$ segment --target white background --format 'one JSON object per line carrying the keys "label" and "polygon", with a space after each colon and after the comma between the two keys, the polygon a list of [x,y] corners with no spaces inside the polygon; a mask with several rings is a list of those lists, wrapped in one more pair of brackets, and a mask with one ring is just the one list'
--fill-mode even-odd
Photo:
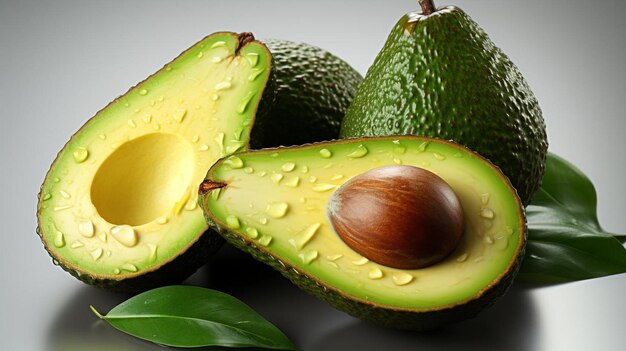
{"label": "white background", "polygon": [[[140,350],[161,348],[130,338],[97,323],[86,307],[93,303],[105,311],[126,298],[87,287],[52,265],[35,234],[36,194],[51,161],[70,136],[94,113],[210,32],[226,30],[254,32],[258,38],[275,38],[304,41],[326,48],[365,73],[395,23],[405,12],[417,9],[417,0],[349,1],[114,1],[95,3],[83,1],[0,1],[0,134],[1,151],[0,302],[0,346],[4,350]],[[599,193],[599,219],[607,231],[626,233],[626,158],[623,144],[626,133],[626,2],[569,0],[535,1],[457,0],[437,5],[457,4],[471,15],[522,70],[540,102],[548,128],[550,149],[576,164],[592,179]],[[391,331],[364,324],[297,290],[271,271],[232,250],[222,251],[211,268],[205,267],[188,282],[224,290],[244,300],[286,332],[304,350],[504,349],[511,350],[622,350],[626,323],[626,275],[539,289],[519,285],[497,305],[476,319],[434,333],[422,334]]]}

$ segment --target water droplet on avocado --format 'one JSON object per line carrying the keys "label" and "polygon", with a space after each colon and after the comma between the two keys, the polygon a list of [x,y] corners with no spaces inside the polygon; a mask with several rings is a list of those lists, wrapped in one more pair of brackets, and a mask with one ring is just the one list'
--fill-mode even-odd
{"label": "water droplet on avocado", "polygon": [[413,276],[407,273],[401,272],[402,273],[397,273],[392,276],[392,279],[395,285],[401,286],[409,284],[414,278]]}
{"label": "water droplet on avocado", "polygon": [[56,206],[53,208],[55,212],[57,212],[72,208],[74,206],[70,204],[66,204],[68,205],[64,205]]}
{"label": "water droplet on avocado", "polygon": [[200,151],[205,151],[209,150],[209,146],[207,144],[203,144],[199,146],[198,149]]}
{"label": "water droplet on avocado", "polygon": [[321,157],[324,158],[328,158],[332,157],[332,152],[329,150],[325,148],[324,148],[319,151]]}
{"label": "water droplet on avocado", "polygon": [[294,170],[296,165],[292,162],[287,162],[281,166],[281,169],[285,172],[290,172]]}
{"label": "water droplet on avocado", "polygon": [[317,177],[313,176],[310,176],[308,180],[309,180],[310,183],[315,183],[317,181]]}
{"label": "water droplet on avocado", "polygon": [[468,257],[468,254],[467,253],[463,253],[463,254],[459,256],[456,260],[456,262],[461,263],[466,261]]}
{"label": "water droplet on avocado", "polygon": [[309,169],[308,166],[303,166],[301,169],[301,173],[305,174],[308,173]]}
{"label": "water droplet on avocado", "polygon": [[67,199],[71,198],[71,195],[65,191],[64,190],[60,190],[60,192],[59,192],[63,198]]}
{"label": "water droplet on avocado", "polygon": [[42,200],[45,201],[49,200],[52,197],[50,193],[46,193],[42,196]]}
{"label": "water droplet on avocado", "polygon": [[493,211],[492,210],[488,208],[481,209],[480,216],[487,219],[493,219],[495,215]]}
{"label": "water droplet on avocado", "polygon": [[57,230],[54,239],[54,244],[56,247],[61,248],[65,246],[65,241],[64,234],[60,231]]}
{"label": "water droplet on avocado", "polygon": [[224,82],[217,83],[214,88],[217,92],[218,91],[226,90],[232,87],[232,83],[227,81],[222,81]]}
{"label": "water droplet on avocado", "polygon": [[185,118],[187,114],[187,109],[178,109],[172,114],[172,118],[178,123],[182,123]]}
{"label": "water droplet on avocado", "polygon": [[434,151],[433,156],[438,160],[445,160],[446,158],[446,156],[442,154],[435,152]]}
{"label": "water droplet on avocado", "polygon": [[88,158],[89,154],[89,152],[86,148],[82,147],[77,147],[73,152],[73,157],[75,162],[80,163],[84,162]]}
{"label": "water droplet on avocado", "polygon": [[186,210],[191,211],[195,210],[197,207],[197,201],[193,200],[192,201],[188,201],[185,207]]}
{"label": "water droplet on avocado", "polygon": [[249,75],[248,80],[249,81],[251,82],[257,79],[264,71],[264,69],[260,69],[254,68],[256,69],[253,69],[251,74]]}
{"label": "water droplet on avocado", "polygon": [[254,92],[250,91],[244,97],[237,106],[236,108],[236,112],[240,114],[246,113],[245,112],[249,104],[254,96]]}
{"label": "water droplet on avocado", "polygon": [[52,179],[54,180],[53,181],[56,183],[60,182],[60,178],[56,177]]}
{"label": "water droplet on avocado", "polygon": [[368,150],[364,145],[360,144],[351,152],[351,153],[347,155],[347,157],[352,158],[361,158],[368,154]]}
{"label": "water droplet on avocado", "polygon": [[156,218],[156,222],[159,224],[166,224],[168,222],[168,218],[164,216],[163,216]]}
{"label": "water droplet on avocado", "polygon": [[138,241],[138,237],[135,231],[132,226],[126,225],[118,225],[112,227],[109,232],[115,239],[123,245],[128,247],[132,247],[136,245]]}
{"label": "water droplet on avocado", "polygon": [[417,149],[418,152],[425,152],[428,147],[430,143],[431,142],[425,141],[420,144]]}
{"label": "water droplet on avocado", "polygon": [[101,233],[98,237],[98,238],[101,242],[106,243],[108,241],[108,237],[107,237],[106,233]]}
{"label": "water droplet on avocado", "polygon": [[147,89],[143,88],[145,89],[140,89],[138,93],[140,93],[138,94],[144,96],[148,94],[148,89]]}
{"label": "water droplet on avocado", "polygon": [[394,157],[393,160],[394,163],[400,165],[404,164],[403,163],[401,159]]}
{"label": "water droplet on avocado", "polygon": [[481,200],[481,204],[486,205],[488,204],[489,199],[490,195],[488,193],[484,193],[480,195]]}
{"label": "water droplet on avocado", "polygon": [[258,238],[259,234],[258,230],[256,228],[252,227],[247,227],[246,229],[246,233],[250,238],[254,239]]}
{"label": "water droplet on avocado", "polygon": [[268,235],[265,235],[258,239],[258,243],[263,246],[269,246],[269,245],[272,241],[273,238],[272,237]]}
{"label": "water droplet on avocado", "polygon": [[129,119],[127,123],[128,123],[128,124],[131,128],[135,128],[136,127],[136,123],[133,121],[135,120]]}
{"label": "water droplet on avocado", "polygon": [[309,243],[319,230],[321,223],[315,223],[308,226],[301,231],[297,234],[297,238],[290,241],[295,248],[299,250],[303,248]]}
{"label": "water droplet on avocado", "polygon": [[240,223],[239,218],[233,215],[229,215],[226,219],[226,223],[228,227],[234,229],[238,229],[241,227]]}
{"label": "water droplet on avocado", "polygon": [[113,270],[114,274],[120,274],[121,272],[119,268],[114,268]]}
{"label": "water droplet on avocado", "polygon": [[319,254],[317,250],[311,250],[304,253],[302,253],[298,255],[302,260],[303,263],[305,264],[309,264],[318,258]]}
{"label": "water droplet on avocado", "polygon": [[220,63],[223,59],[223,58],[219,56],[216,56],[212,57],[211,61],[214,63]]}
{"label": "water droplet on avocado", "polygon": [[330,261],[336,261],[344,256],[341,254],[333,254],[335,255],[330,255],[326,256],[326,259]]}
{"label": "water droplet on avocado", "polygon": [[201,58],[205,55],[204,54],[203,52],[199,52],[196,56],[198,57],[196,58]]}
{"label": "water droplet on avocado", "polygon": [[394,153],[399,154],[405,154],[406,152],[406,148],[404,145],[403,146],[399,140],[393,140],[392,143],[394,144],[393,151]]}
{"label": "water droplet on avocado", "polygon": [[289,187],[294,187],[292,188],[298,187],[300,180],[301,179],[297,176],[295,176],[284,182],[285,185]]}
{"label": "water droplet on avocado", "polygon": [[92,221],[90,220],[87,220],[79,222],[78,226],[78,230],[81,235],[85,237],[90,238],[94,236],[95,234],[94,226]]}
{"label": "water droplet on avocado", "polygon": [[259,54],[255,53],[249,53],[245,56],[251,67],[255,67],[258,64],[259,60]]}
{"label": "water droplet on avocado", "polygon": [[333,180],[338,180],[344,178],[344,175],[342,174],[336,174],[330,179]]}
{"label": "water droplet on avocado", "polygon": [[258,220],[259,223],[264,225],[268,223],[268,219],[265,217],[260,217]]}
{"label": "water droplet on avocado", "polygon": [[210,48],[213,48],[222,47],[226,46],[226,42],[224,41],[216,41],[216,42],[212,44]]}
{"label": "water droplet on avocado", "polygon": [[255,170],[251,167],[246,167],[243,169],[246,174],[252,174],[254,171]]}
{"label": "water droplet on avocado", "polygon": [[369,262],[369,259],[365,258],[366,257],[361,257],[361,258],[355,261],[352,261],[353,264],[359,266],[365,265],[365,264]]}
{"label": "water droplet on avocado", "polygon": [[70,247],[73,249],[75,249],[79,248],[84,247],[84,245],[81,241],[77,240],[73,242]]}
{"label": "water droplet on avocado", "polygon": [[312,190],[316,192],[325,192],[333,189],[337,187],[336,185],[325,183],[319,183],[321,184],[317,184],[312,187]]}
{"label": "water droplet on avocado", "polygon": [[267,204],[266,211],[267,214],[274,218],[281,218],[285,216],[288,210],[289,206],[287,203],[283,202],[272,202]]}
{"label": "water droplet on avocado", "polygon": [[283,174],[279,173],[275,173],[271,175],[270,178],[273,182],[277,184],[284,178]]}
{"label": "water droplet on avocado", "polygon": [[376,267],[374,268],[372,268],[368,273],[368,277],[373,280],[380,279],[384,276],[384,274],[380,268]]}
{"label": "water droplet on avocado", "polygon": [[138,270],[138,268],[134,265],[130,263],[126,263],[121,266],[120,269],[131,272],[137,272]]}
{"label": "water droplet on avocado", "polygon": [[241,149],[244,145],[244,142],[238,141],[230,141],[230,144],[226,146],[226,150],[227,154],[231,154],[236,152]]}
{"label": "water droplet on avocado", "polygon": [[96,261],[100,259],[102,257],[103,253],[103,249],[101,248],[97,248],[91,251],[90,250],[90,254],[94,261]]}
{"label": "water droplet on avocado", "polygon": [[487,235],[484,237],[484,241],[488,244],[490,244],[490,245],[494,243],[494,242],[493,238],[489,235]]}
{"label": "water droplet on avocado", "polygon": [[227,165],[233,169],[238,169],[243,168],[244,164],[242,159],[236,156],[230,156],[230,157],[226,159],[223,163],[226,165]]}

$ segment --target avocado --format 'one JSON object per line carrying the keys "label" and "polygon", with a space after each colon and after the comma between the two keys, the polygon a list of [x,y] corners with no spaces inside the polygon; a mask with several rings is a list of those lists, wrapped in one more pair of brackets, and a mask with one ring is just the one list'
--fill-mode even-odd
{"label": "avocado", "polygon": [[[272,83],[276,93],[270,109],[271,118],[261,120],[256,122],[251,141],[253,148],[299,145],[318,141],[338,139],[341,122],[356,93],[357,87],[363,79],[361,75],[343,60],[325,50],[308,44],[281,40],[267,39],[262,42],[270,49],[273,58]],[[270,126],[265,125],[264,121],[270,121]]]}
{"label": "avocado", "polygon": [[[302,146],[243,152],[223,158],[213,166],[200,186],[200,203],[208,223],[230,243],[273,267],[301,288],[349,314],[373,323],[400,329],[426,330],[472,317],[491,304],[509,288],[519,268],[526,241],[526,229],[523,208],[514,188],[498,168],[479,155],[460,145],[442,140],[411,136],[389,136],[317,143]],[[391,239],[396,248],[383,247],[386,236],[394,236],[399,229],[415,228],[419,221],[426,222],[424,238],[433,227],[453,241],[443,246],[442,254],[418,268],[400,268],[399,262],[379,263],[376,250],[411,255],[410,238]],[[392,168],[393,182],[410,168],[415,175],[406,175],[410,182],[430,185],[430,177],[439,177],[458,199],[459,204],[442,205],[442,201],[410,200],[412,189],[397,184],[386,189],[379,183],[371,183],[358,192],[355,183],[362,176],[370,181],[383,180]],[[371,230],[371,243],[381,239],[383,243],[349,244],[336,219],[340,213],[350,232],[365,236],[364,231]],[[461,224],[461,235],[446,234],[448,217]],[[449,216],[438,217],[441,208],[449,208]],[[351,196],[360,196],[356,204],[346,205]],[[428,214],[425,220],[411,219],[421,212]],[[374,255],[366,255],[363,245],[373,248]],[[442,238],[431,238],[426,240],[436,244]],[[368,223],[359,226],[358,218]],[[381,195],[381,191],[390,191],[388,196]],[[352,221],[347,211],[354,211]],[[337,194],[343,189],[352,193]],[[385,205],[375,204],[379,198]],[[421,174],[433,174],[424,179]],[[455,211],[461,208],[461,218]],[[460,228],[454,223],[448,228]]]}
{"label": "avocado", "polygon": [[460,9],[452,6],[435,9],[431,0],[422,0],[423,13],[412,12],[403,16],[392,30],[384,46],[369,69],[342,123],[340,137],[345,138],[401,134],[409,134],[453,140],[479,153],[501,168],[511,180],[524,204],[528,204],[539,187],[544,171],[548,143],[545,125],[538,102],[519,70],[474,21]]}
{"label": "avocado", "polygon": [[[194,45],[170,63],[101,110],[76,133],[58,154],[45,179],[38,197],[38,233],[53,262],[86,283],[116,291],[137,291],[181,281],[207,261],[224,241],[209,230],[197,203],[197,188],[210,166],[219,158],[248,148],[251,133],[266,137],[271,142],[271,131],[282,127],[281,107],[273,108],[274,102],[284,102],[297,95],[296,89],[280,88],[276,82],[288,82],[289,74],[301,71],[282,66],[292,55],[306,62],[307,44],[272,42],[279,50],[273,55],[249,33],[222,32],[210,35]],[[340,110],[339,105],[320,100],[316,106],[311,105],[293,118],[321,119],[327,111]],[[325,92],[321,82],[314,91],[298,91],[303,97]],[[323,72],[325,84],[330,83],[336,71]],[[328,87],[328,91],[352,91],[353,87]],[[324,59],[317,56],[310,60],[324,68]],[[339,59],[333,57],[328,66],[337,67]],[[311,133],[301,137],[309,141],[318,135]],[[266,129],[252,128],[256,121]],[[296,49],[296,53],[289,53],[288,47]],[[324,129],[328,125],[325,120],[320,124]],[[283,91],[289,91],[289,96],[283,96]],[[276,119],[272,110],[280,113]]]}

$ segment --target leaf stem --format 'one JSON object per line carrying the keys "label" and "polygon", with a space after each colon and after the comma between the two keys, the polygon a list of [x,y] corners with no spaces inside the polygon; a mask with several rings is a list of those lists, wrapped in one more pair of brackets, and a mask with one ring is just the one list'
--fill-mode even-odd
{"label": "leaf stem", "polygon": [[89,307],[94,314],[99,318],[101,319],[105,319],[105,317],[97,311],[93,305],[89,305]]}

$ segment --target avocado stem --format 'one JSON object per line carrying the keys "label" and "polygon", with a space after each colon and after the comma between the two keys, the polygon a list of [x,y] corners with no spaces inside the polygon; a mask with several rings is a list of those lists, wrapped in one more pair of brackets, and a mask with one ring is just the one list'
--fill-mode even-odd
{"label": "avocado stem", "polygon": [[241,49],[247,44],[255,40],[253,33],[249,32],[243,32],[238,35],[238,44],[234,54],[238,54]]}
{"label": "avocado stem", "polygon": [[224,183],[214,182],[210,180],[205,180],[200,184],[199,189],[199,193],[200,195],[204,195],[213,190],[218,189],[225,187],[228,185]]}
{"label": "avocado stem", "polygon": [[423,16],[424,15],[429,15],[435,12],[436,12],[436,8],[432,0],[419,0],[419,3],[422,9]]}

